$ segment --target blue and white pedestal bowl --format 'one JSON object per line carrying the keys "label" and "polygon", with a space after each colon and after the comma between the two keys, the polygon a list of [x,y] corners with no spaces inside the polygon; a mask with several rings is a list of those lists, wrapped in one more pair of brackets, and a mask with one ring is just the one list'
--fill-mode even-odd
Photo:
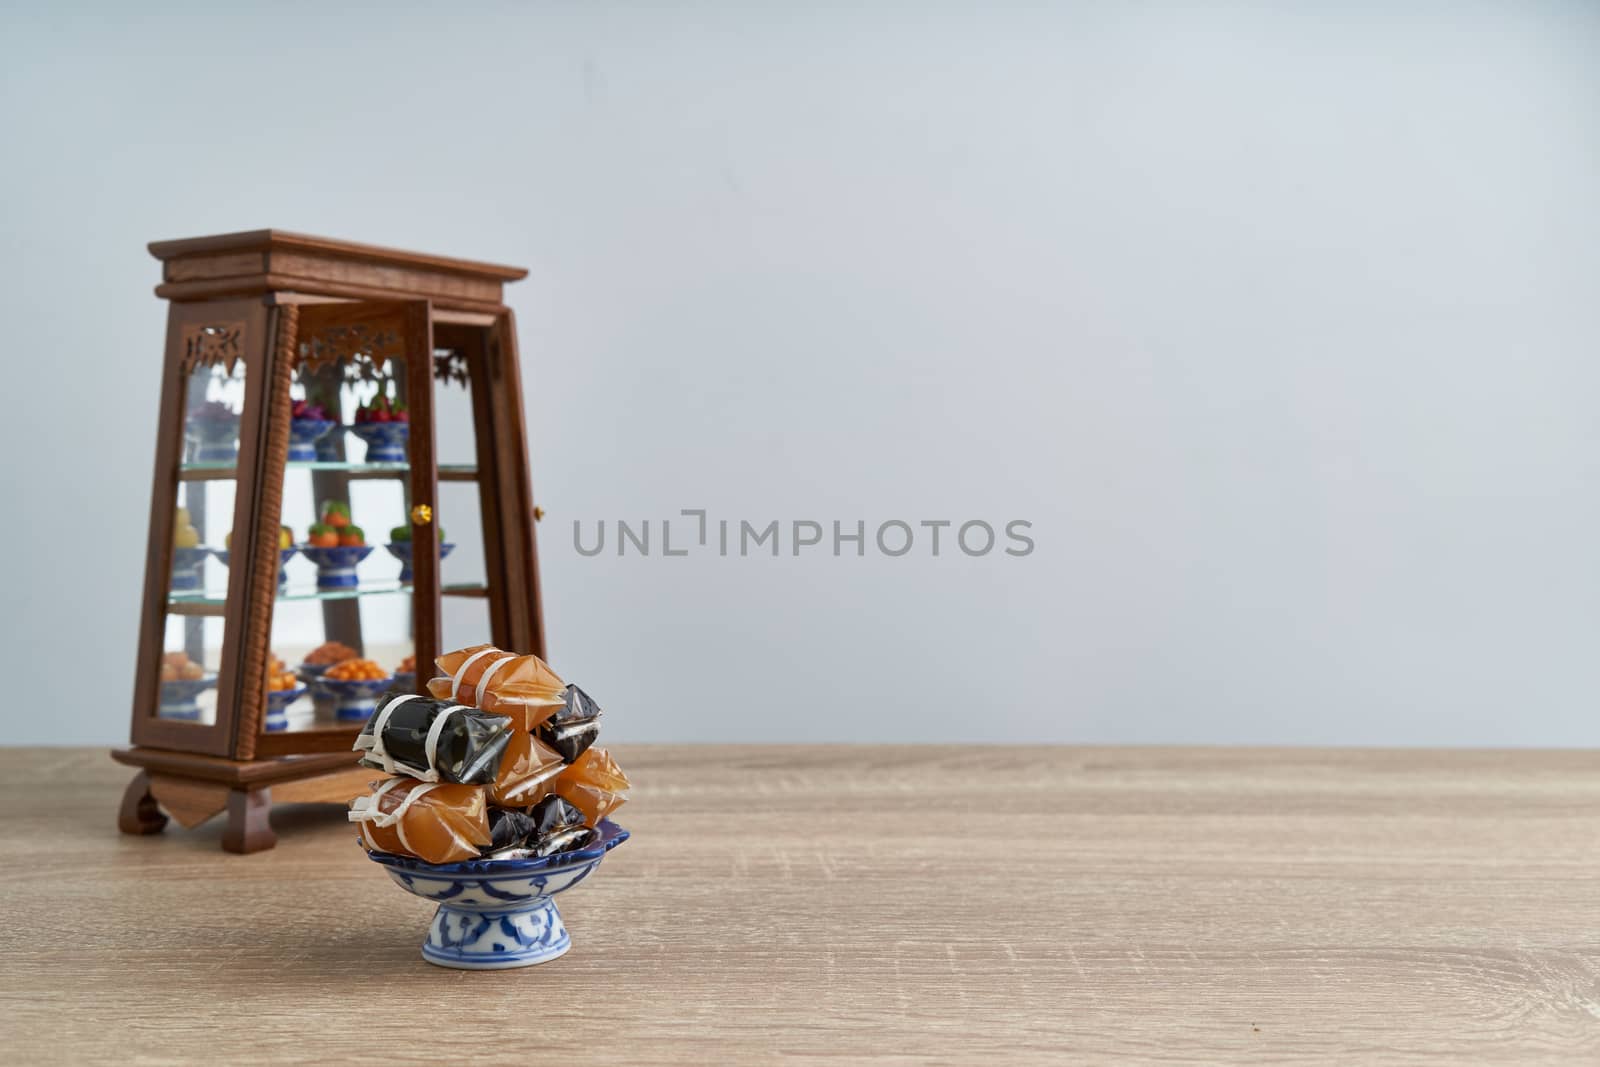
{"label": "blue and white pedestal bowl", "polygon": [[403,463],[407,461],[407,444],[409,437],[409,422],[368,422],[349,425],[347,429],[367,444],[366,463],[384,462]]}
{"label": "blue and white pedestal bowl", "polygon": [[417,677],[415,672],[395,672],[392,677],[394,687],[407,693],[417,692]]}
{"label": "blue and white pedestal bowl", "polygon": [[321,677],[333,664],[311,664],[301,663],[294,672],[310,688],[315,716],[320,719],[328,719],[334,716],[335,703],[330,693],[318,684]]}
{"label": "blue and white pedestal bowl", "polygon": [[186,436],[196,445],[193,461],[203,463],[234,463],[237,459],[239,421],[235,419],[230,422],[208,422],[189,425]]}
{"label": "blue and white pedestal bowl", "polygon": [[323,547],[303,545],[297,550],[318,568],[317,587],[325,589],[356,587],[359,583],[355,567],[372,552],[374,545]]}
{"label": "blue and white pedestal bowl", "polygon": [[[293,546],[280,550],[280,568],[278,576],[278,586],[280,590],[286,587],[288,583],[288,577],[286,569],[286,565],[299,550]],[[225,566],[229,565],[231,553],[228,549],[212,550],[216,558]]]}
{"label": "blue and white pedestal bowl", "polygon": [[314,688],[334,705],[334,719],[343,722],[365,722],[374,714],[377,698],[393,686],[393,678],[374,680],[341,680],[319,677],[313,684]]}
{"label": "blue and white pedestal bowl", "polygon": [[213,674],[199,679],[180,679],[161,682],[158,717],[171,720],[198,722],[201,718],[201,712],[197,702],[198,695],[215,686],[217,681],[217,676]]}
{"label": "blue and white pedestal bowl", "polygon": [[513,860],[471,860],[449,865],[431,865],[416,859],[378,852],[369,853],[369,858],[385,866],[394,881],[409,892],[439,904],[422,947],[422,959],[439,966],[473,970],[508,969],[549,962],[567,953],[572,943],[552,896],[579,883],[595,869],[608,851],[626,840],[630,833],[608,820],[601,820],[595,841],[583,848],[545,858]]}
{"label": "blue and white pedestal bowl", "polygon": [[338,424],[334,420],[295,418],[290,421],[290,440],[287,460],[300,462],[318,460],[316,442]]}
{"label": "blue and white pedestal bowl", "polygon": [[174,547],[173,552],[170,590],[176,592],[195,592],[204,589],[204,561],[215,551],[207,547]]}
{"label": "blue and white pedestal bowl", "polygon": [[269,690],[267,694],[267,710],[265,728],[266,732],[276,732],[286,730],[288,726],[287,709],[296,700],[307,692],[307,687],[302,685],[288,690]]}
{"label": "blue and white pedestal bowl", "polygon": [[[414,580],[413,560],[413,542],[391,542],[386,545],[387,551],[403,564],[399,577],[400,582],[410,582]],[[442,561],[455,548],[454,544],[441,542],[439,546],[439,556]]]}

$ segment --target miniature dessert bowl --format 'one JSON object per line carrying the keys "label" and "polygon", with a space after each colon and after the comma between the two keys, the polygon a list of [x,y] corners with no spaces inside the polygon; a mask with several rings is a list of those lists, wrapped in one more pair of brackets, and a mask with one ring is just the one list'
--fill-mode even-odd
{"label": "miniature dessert bowl", "polygon": [[173,557],[170,590],[176,592],[189,592],[198,591],[204,588],[204,561],[213,554],[214,550],[204,546],[189,547],[182,546],[173,548]]}
{"label": "miniature dessert bowl", "polygon": [[309,681],[313,690],[333,707],[334,719],[345,722],[366,722],[375,711],[377,698],[387,690],[393,687],[394,681],[392,677],[373,679],[347,679],[331,678],[326,671]]}
{"label": "miniature dessert bowl", "polygon": [[365,442],[367,449],[365,461],[369,463],[389,462],[402,463],[407,461],[407,444],[409,437],[409,423],[392,421],[378,422],[360,422],[347,426],[347,430]]}
{"label": "miniature dessert bowl", "polygon": [[201,720],[201,710],[197,701],[200,694],[216,686],[217,674],[211,673],[199,678],[183,678],[163,680],[160,684],[160,696],[158,714],[160,718],[194,722]]}
{"label": "miniature dessert bowl", "polygon": [[[408,583],[414,581],[413,558],[413,543],[409,541],[392,541],[385,546],[391,555],[402,563],[399,579],[402,583]],[[455,547],[454,543],[440,542],[439,547],[439,557],[442,561]]]}
{"label": "miniature dessert bowl", "polygon": [[373,551],[373,545],[355,545],[317,546],[303,543],[298,549],[301,555],[312,562],[318,569],[317,584],[318,588],[351,588],[360,585],[355,567]]}
{"label": "miniature dessert bowl", "polygon": [[423,959],[438,966],[477,970],[518,968],[552,961],[568,952],[572,942],[552,897],[586,879],[609,851],[629,838],[629,831],[604,818],[584,846],[546,856],[517,859],[477,859],[438,865],[381,851],[368,852],[369,858],[385,867],[393,880],[410,893],[439,903],[421,950]]}
{"label": "miniature dessert bowl", "polygon": [[327,434],[338,424],[332,419],[296,416],[290,420],[290,439],[287,460],[297,462],[317,461],[316,442]]}
{"label": "miniature dessert bowl", "polygon": [[185,437],[196,446],[191,460],[206,463],[231,463],[237,460],[240,417],[228,404],[220,401],[208,401],[189,413]]}
{"label": "miniature dessert bowl", "polygon": [[[287,564],[300,550],[296,547],[280,548],[280,567],[278,577],[278,587],[281,589],[287,586],[288,582]],[[210,549],[214,557],[225,566],[229,566],[231,555],[231,549]]]}
{"label": "miniature dessert bowl", "polygon": [[270,732],[284,731],[288,728],[287,708],[308,691],[306,686],[300,685],[289,689],[269,690],[267,694],[267,710],[264,730]]}

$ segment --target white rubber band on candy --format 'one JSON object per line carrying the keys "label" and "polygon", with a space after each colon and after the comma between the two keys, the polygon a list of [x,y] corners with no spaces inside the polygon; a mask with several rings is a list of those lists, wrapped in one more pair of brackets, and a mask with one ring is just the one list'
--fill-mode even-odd
{"label": "white rubber band on candy", "polygon": [[492,646],[480,650],[467,658],[452,676],[451,701],[459,700],[459,692],[461,683],[467,671],[473,663],[482,658],[489,655],[504,652]]}
{"label": "white rubber band on candy", "polygon": [[373,721],[370,739],[365,735],[358,736],[355,749],[368,751],[370,756],[379,760],[385,773],[393,774],[397,772],[397,768],[406,768],[406,773],[416,773],[408,765],[398,764],[386,750],[382,738],[383,732],[392,713],[400,705],[410,700],[421,699],[419,694],[402,694],[386,702]]}
{"label": "white rubber band on candy", "polygon": [[400,844],[406,852],[415,855],[415,851],[410,844],[401,821],[411,806],[423,796],[439,787],[440,783],[409,783],[413,786],[392,812],[382,812],[378,806],[383,797],[408,779],[394,778],[386,782],[370,795],[355,799],[347,816],[348,821],[362,823],[362,837],[371,847],[381,849],[371,836],[368,823],[379,828],[395,827]]}
{"label": "white rubber band on candy", "polygon": [[519,658],[514,654],[507,654],[506,656],[489,665],[480,677],[475,692],[475,703],[478,707],[482,707],[488,682],[497,671],[508,663]]}
{"label": "white rubber band on candy", "polygon": [[422,779],[429,782],[437,781],[442,777],[436,766],[438,743],[447,719],[457,713],[467,710],[466,705],[454,705],[439,712],[430,726],[425,742],[425,757],[427,761],[427,769]]}

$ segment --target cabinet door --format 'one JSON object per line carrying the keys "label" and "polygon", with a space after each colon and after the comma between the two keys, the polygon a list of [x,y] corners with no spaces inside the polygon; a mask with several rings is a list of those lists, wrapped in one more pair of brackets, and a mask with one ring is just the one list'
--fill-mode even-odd
{"label": "cabinet door", "polygon": [[135,744],[217,756],[231,755],[238,716],[241,679],[247,672],[245,645],[248,574],[231,571],[219,558],[236,536],[258,522],[257,467],[247,459],[260,453],[265,439],[265,411],[270,393],[270,351],[278,316],[257,299],[171,306],[163,373],[131,735]]}
{"label": "cabinet door", "polygon": [[431,312],[426,301],[311,303],[299,307],[292,373],[278,402],[290,436],[281,471],[281,575],[273,598],[265,669],[259,679],[266,705],[255,735],[239,754],[257,757],[347,749],[386,691],[420,689],[437,652],[439,567],[436,555],[417,551],[416,531],[431,527],[437,507],[433,431]]}
{"label": "cabinet door", "polygon": [[438,476],[437,524],[441,525],[441,646],[446,650],[487,642],[515,651],[544,654],[534,535],[534,515],[524,424],[524,400],[511,314],[485,316],[434,312],[433,384]]}

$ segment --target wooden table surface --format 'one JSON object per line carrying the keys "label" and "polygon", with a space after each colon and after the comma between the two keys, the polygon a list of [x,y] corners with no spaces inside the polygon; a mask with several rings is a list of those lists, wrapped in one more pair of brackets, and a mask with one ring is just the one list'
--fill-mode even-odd
{"label": "wooden table surface", "polygon": [[1103,748],[637,747],[616,750],[638,787],[618,819],[636,835],[560,903],[575,945],[563,960],[517,972],[463,973],[431,967],[417,955],[432,905],[402,893],[362,853],[337,808],[307,805],[277,811],[278,848],[248,857],[219,851],[220,822],[143,839],[118,835],[112,824],[128,771],[99,750],[0,749],[0,1048],[7,1063],[467,1061],[572,1064],[954,1063],[1181,1062],[1600,1062],[1600,757],[1592,753]]}

